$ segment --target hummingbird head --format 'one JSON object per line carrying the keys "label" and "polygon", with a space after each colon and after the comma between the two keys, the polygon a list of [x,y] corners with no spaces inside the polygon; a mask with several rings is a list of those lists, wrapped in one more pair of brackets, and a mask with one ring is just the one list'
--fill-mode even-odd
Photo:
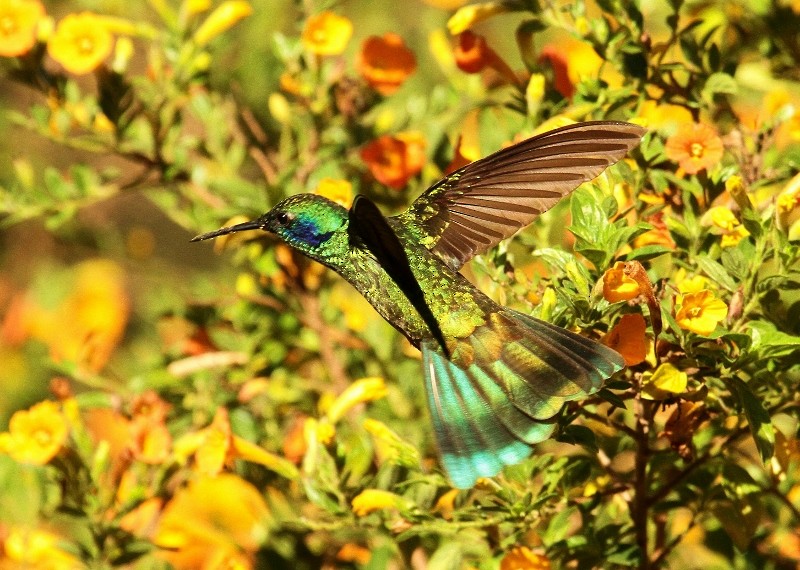
{"label": "hummingbird head", "polygon": [[348,213],[345,208],[323,197],[312,194],[298,194],[287,198],[278,203],[275,207],[255,220],[220,229],[195,237],[190,241],[198,241],[240,231],[259,229],[275,234],[283,241],[310,257],[324,262],[327,253],[333,245],[333,238],[338,235],[346,236],[346,232],[338,231],[347,229]]}

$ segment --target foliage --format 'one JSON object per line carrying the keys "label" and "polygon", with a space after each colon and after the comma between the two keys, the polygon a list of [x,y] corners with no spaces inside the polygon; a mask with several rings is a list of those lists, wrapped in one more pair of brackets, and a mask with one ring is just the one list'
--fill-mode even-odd
{"label": "foliage", "polygon": [[[363,567],[497,568],[600,567],[787,567],[800,562],[800,453],[796,383],[800,375],[800,97],[799,2],[682,2],[498,0],[463,6],[460,1],[427,0],[390,25],[374,4],[286,3],[280,10],[240,0],[155,0],[94,14],[99,3],[11,0],[0,7],[0,48],[7,155],[0,156],[0,212],[8,277],[0,277],[2,389],[9,397],[0,451],[0,567],[266,568]],[[466,272],[483,290],[505,304],[600,339],[622,352],[628,365],[600,393],[563,411],[556,440],[541,444],[532,458],[469,490],[452,490],[438,465],[422,389],[418,354],[339,278],[261,235],[241,234],[214,245],[230,254],[197,270],[178,256],[213,256],[208,246],[183,244],[191,235],[255,217],[288,194],[317,191],[345,204],[362,192],[396,213],[445,172],[509,143],[569,122],[594,119],[630,120],[650,129],[636,151],[514,239],[473,262]],[[52,397],[44,404],[34,387],[48,383]],[[54,251],[49,260],[28,251],[38,245]],[[145,218],[167,216],[174,224],[147,225]],[[49,233],[24,233],[34,219]],[[109,225],[109,207],[125,223]]]}

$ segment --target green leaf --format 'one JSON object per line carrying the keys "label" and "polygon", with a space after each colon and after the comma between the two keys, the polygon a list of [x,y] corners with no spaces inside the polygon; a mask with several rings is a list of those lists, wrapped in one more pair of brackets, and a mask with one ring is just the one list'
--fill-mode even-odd
{"label": "green leaf", "polygon": [[787,356],[800,348],[800,337],[782,332],[777,330],[773,324],[765,321],[754,320],[749,323],[748,330],[752,339],[751,350],[758,353],[759,357],[764,358]]}
{"label": "green leaf", "polygon": [[769,414],[747,384],[737,377],[726,378],[726,383],[737,398],[748,421],[751,432],[763,462],[767,463],[773,455],[775,439],[774,429]]}
{"label": "green leaf", "polygon": [[[609,384],[606,388],[604,388],[597,392],[597,396],[598,396],[608,402],[613,406],[620,409],[626,409],[625,402],[616,394],[607,388],[614,387]],[[615,384],[623,384],[623,388],[617,387],[614,389],[626,389],[631,386],[627,383],[624,382]]]}
{"label": "green leaf", "polygon": [[[738,280],[742,281],[748,277],[748,267],[749,263],[748,258],[745,254],[743,248],[738,247],[729,247],[724,249],[721,254],[720,259],[722,266],[733,276]],[[739,245],[743,243],[750,243],[743,240]]]}
{"label": "green leaf", "polygon": [[634,249],[625,256],[626,261],[638,260],[641,261],[649,260],[662,255],[673,252],[674,248],[661,245],[649,245]]}
{"label": "green leaf", "polygon": [[542,536],[542,540],[545,545],[551,545],[556,543],[565,539],[571,526],[570,519],[579,514],[577,507],[573,507],[562,510],[551,519],[546,531]]}
{"label": "green leaf", "polygon": [[581,425],[571,424],[563,429],[557,438],[558,441],[582,446],[592,453],[596,453],[598,448],[594,432],[590,429]]}
{"label": "green leaf", "polygon": [[727,290],[732,292],[737,288],[737,284],[723,266],[706,255],[698,255],[695,259],[700,269],[708,275],[708,277]]}
{"label": "green leaf", "polygon": [[732,95],[738,93],[738,85],[735,79],[729,74],[722,72],[716,72],[709,76],[702,90],[702,97],[708,101],[713,100],[714,96],[718,94],[728,94]]}
{"label": "green leaf", "polygon": [[428,562],[427,567],[430,570],[455,570],[462,567],[463,552],[462,547],[458,542],[446,542],[435,551]]}

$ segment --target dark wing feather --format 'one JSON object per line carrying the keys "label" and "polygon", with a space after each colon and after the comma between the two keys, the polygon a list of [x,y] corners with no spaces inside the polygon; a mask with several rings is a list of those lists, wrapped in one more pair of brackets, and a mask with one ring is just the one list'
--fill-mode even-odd
{"label": "dark wing feather", "polygon": [[449,353],[442,332],[436,319],[426,301],[421,286],[413,274],[408,257],[399,239],[376,205],[363,195],[357,195],[349,212],[349,230],[352,241],[354,237],[375,256],[381,266],[403,292],[420,315],[441,347],[445,354]]}
{"label": "dark wing feather", "polygon": [[451,174],[421,195],[406,212],[398,216],[401,222],[415,227],[423,237],[423,244],[454,269],[458,269],[471,258],[486,251],[532,222],[535,217],[550,208],[581,184],[596,177],[607,167],[619,160],[638,143],[645,131],[642,127],[628,123],[600,121],[574,124],[538,135],[472,163]]}

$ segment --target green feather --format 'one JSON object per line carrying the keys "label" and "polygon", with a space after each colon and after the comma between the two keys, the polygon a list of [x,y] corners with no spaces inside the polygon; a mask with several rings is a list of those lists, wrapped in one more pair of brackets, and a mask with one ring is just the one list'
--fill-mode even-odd
{"label": "green feather", "polygon": [[531,446],[548,438],[553,432],[558,414],[566,402],[584,397],[597,391],[608,376],[623,368],[624,362],[615,351],[566,330],[508,309],[501,309],[469,336],[458,341],[449,361],[434,342],[422,342],[424,373],[428,391],[428,400],[437,441],[444,465],[456,487],[465,488],[472,486],[477,478],[496,475],[504,466],[518,463],[532,452]]}

